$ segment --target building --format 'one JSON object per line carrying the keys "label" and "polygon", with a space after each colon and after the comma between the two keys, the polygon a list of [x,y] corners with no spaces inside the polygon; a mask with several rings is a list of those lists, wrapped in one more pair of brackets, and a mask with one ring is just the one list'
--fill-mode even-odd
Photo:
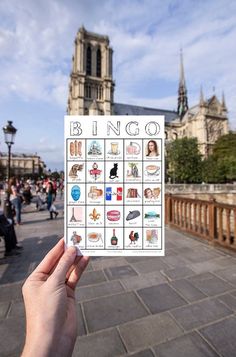
{"label": "building", "polygon": [[204,99],[202,89],[200,92],[199,103],[189,109],[188,103],[187,90],[185,80],[182,51],[180,55],[180,74],[177,103],[177,110],[173,111],[162,109],[150,108],[128,104],[114,103],[114,91],[115,85],[112,74],[112,61],[113,51],[110,46],[108,36],[106,36],[86,31],[83,26],[79,30],[75,39],[75,50],[72,60],[72,71],[70,77],[68,104],[67,111],[68,115],[165,115],[165,134],[167,142],[184,137],[194,137],[198,138],[199,150],[205,158],[211,152],[212,146],[220,136],[228,133],[228,124],[227,109],[225,103],[224,94],[221,101],[214,95],[208,99]]}
{"label": "building", "polygon": [[[26,175],[40,175],[44,173],[46,166],[45,164],[37,154],[28,155],[24,154],[12,154],[11,157],[11,176],[21,176],[19,177]],[[5,177],[6,177],[7,173],[8,161],[8,155],[5,153],[0,153],[0,173],[1,179]]]}

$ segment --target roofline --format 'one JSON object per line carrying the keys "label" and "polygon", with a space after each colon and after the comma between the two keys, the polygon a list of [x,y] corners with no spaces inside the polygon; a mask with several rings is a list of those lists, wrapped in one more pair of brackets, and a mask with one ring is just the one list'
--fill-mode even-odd
{"label": "roofline", "polygon": [[173,113],[177,115],[178,115],[177,111],[173,111],[165,109],[154,108],[137,105],[133,104],[117,103],[116,101],[114,104],[124,105],[132,107],[136,107],[145,109],[150,110],[156,111],[157,110],[162,112],[166,112]]}

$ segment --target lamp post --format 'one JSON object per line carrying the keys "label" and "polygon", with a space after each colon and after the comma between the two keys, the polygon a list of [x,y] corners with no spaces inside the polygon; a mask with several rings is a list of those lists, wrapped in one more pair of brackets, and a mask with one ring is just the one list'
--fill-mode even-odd
{"label": "lamp post", "polygon": [[[11,164],[11,147],[14,143],[15,136],[17,129],[12,125],[12,121],[8,121],[7,125],[4,126],[3,129],[5,141],[8,147],[8,158],[7,177],[7,181],[8,183],[10,178]],[[4,212],[5,216],[9,218],[13,218],[12,215],[11,205],[10,202],[9,197],[10,199],[10,193],[8,189],[7,192],[4,202]]]}
{"label": "lamp post", "polygon": [[17,129],[12,125],[12,121],[8,121],[7,125],[4,126],[3,129],[5,140],[6,145],[7,143],[8,149],[8,162],[7,177],[8,182],[10,177],[11,161],[11,147],[14,143],[15,135],[17,131]]}

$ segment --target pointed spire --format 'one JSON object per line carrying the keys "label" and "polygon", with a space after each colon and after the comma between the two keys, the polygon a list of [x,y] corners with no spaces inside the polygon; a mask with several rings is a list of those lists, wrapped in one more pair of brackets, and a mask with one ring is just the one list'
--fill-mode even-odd
{"label": "pointed spire", "polygon": [[185,77],[184,73],[183,58],[183,51],[181,47],[180,49],[180,81],[179,81],[182,86],[185,86]]}
{"label": "pointed spire", "polygon": [[223,90],[222,95],[222,104],[221,102],[222,108],[226,109],[225,97],[224,92]]}
{"label": "pointed spire", "polygon": [[184,71],[183,58],[183,52],[181,47],[180,52],[180,76],[179,80],[178,97],[178,106],[177,111],[179,115],[179,116],[181,120],[186,112],[187,112],[188,108],[187,87],[186,89],[186,87]]}
{"label": "pointed spire", "polygon": [[199,105],[202,106],[206,103],[204,103],[204,98],[202,86],[201,84],[200,91],[200,98]]}

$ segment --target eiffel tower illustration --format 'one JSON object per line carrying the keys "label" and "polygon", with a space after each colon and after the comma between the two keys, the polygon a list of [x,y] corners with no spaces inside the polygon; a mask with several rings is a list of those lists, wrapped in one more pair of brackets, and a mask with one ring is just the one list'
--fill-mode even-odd
{"label": "eiffel tower illustration", "polygon": [[74,207],[72,207],[72,215],[70,221],[71,222],[77,222],[77,220],[74,215]]}

